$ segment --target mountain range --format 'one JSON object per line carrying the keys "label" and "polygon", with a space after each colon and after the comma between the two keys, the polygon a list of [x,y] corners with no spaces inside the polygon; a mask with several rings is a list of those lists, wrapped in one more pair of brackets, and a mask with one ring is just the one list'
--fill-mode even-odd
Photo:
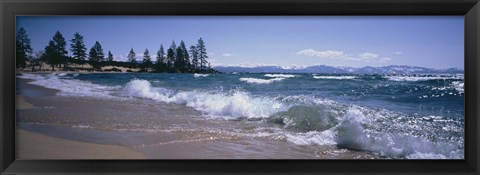
{"label": "mountain range", "polygon": [[270,66],[245,67],[237,66],[218,66],[214,67],[215,70],[226,73],[231,72],[237,72],[260,73],[312,73],[335,74],[449,74],[464,73],[464,70],[459,68],[437,69],[414,66],[394,65],[379,67],[375,67],[369,66],[357,68],[353,67],[340,67],[321,65],[314,65],[316,66],[302,67],[292,67]]}

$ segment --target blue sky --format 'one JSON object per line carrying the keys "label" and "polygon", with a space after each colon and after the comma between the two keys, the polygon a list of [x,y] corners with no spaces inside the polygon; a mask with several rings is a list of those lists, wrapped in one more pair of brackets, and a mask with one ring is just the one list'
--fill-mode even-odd
{"label": "blue sky", "polygon": [[406,65],[439,68],[464,67],[464,16],[385,16],[381,17],[369,16],[266,16],[262,17],[254,16],[235,17],[231,16],[30,16],[19,16],[17,20],[17,29],[21,27],[25,28],[35,51],[43,50],[58,29],[67,40],[71,40],[75,31],[83,35],[87,49],[91,48],[95,41],[99,41],[105,52],[111,51],[114,56],[114,60],[124,61],[131,47],[137,54],[137,58],[141,59],[144,50],[148,49],[153,59],[161,44],[167,49],[174,39],[178,46],[182,39],[188,47],[196,43],[201,36],[205,42],[212,65],[230,65],[253,66],[259,65],[300,66],[320,65],[360,67],[367,66]]}

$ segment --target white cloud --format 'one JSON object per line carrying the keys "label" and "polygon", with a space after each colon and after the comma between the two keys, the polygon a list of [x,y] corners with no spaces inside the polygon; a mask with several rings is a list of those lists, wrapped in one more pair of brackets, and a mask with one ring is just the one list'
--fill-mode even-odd
{"label": "white cloud", "polygon": [[325,51],[319,51],[312,49],[306,49],[301,51],[300,51],[296,53],[297,55],[314,56],[322,58],[343,58],[347,55],[344,54],[344,52],[338,51],[327,50]]}
{"label": "white cloud", "polygon": [[386,62],[391,60],[391,58],[388,58],[384,57],[380,58],[380,55],[376,53],[366,52],[359,54],[356,56],[351,56],[342,51],[333,51],[331,50],[319,51],[312,49],[306,49],[300,51],[296,53],[297,55],[312,56],[321,58],[340,59],[357,61],[376,62]]}
{"label": "white cloud", "polygon": [[237,56],[237,54],[225,53],[223,54],[221,55],[225,57],[230,57]]}
{"label": "white cloud", "polygon": [[378,61],[380,62],[384,62],[391,61],[391,58],[385,57],[382,58]]}
{"label": "white cloud", "polygon": [[400,51],[399,51],[394,53],[397,55],[400,55],[404,53]]}
{"label": "white cloud", "polygon": [[357,55],[360,56],[358,57],[364,60],[372,60],[378,58],[379,55],[374,53],[366,52],[361,54]]}

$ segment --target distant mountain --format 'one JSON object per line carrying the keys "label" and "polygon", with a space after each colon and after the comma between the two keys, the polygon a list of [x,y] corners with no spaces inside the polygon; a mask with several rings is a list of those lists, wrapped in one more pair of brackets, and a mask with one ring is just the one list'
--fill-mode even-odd
{"label": "distant mountain", "polygon": [[314,73],[337,74],[440,74],[445,73],[449,74],[456,73],[463,73],[465,70],[457,68],[441,69],[436,69],[413,66],[393,65],[380,67],[376,67],[368,66],[359,68],[349,67],[338,67],[322,65],[314,65],[316,66],[302,67],[292,67],[270,66],[247,67],[233,66],[218,66],[213,68],[216,70],[222,72],[237,72],[260,73]]}

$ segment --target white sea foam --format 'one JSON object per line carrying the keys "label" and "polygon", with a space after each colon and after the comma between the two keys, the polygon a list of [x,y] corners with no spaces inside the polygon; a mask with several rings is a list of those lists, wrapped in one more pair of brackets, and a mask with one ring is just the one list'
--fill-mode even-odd
{"label": "white sea foam", "polygon": [[61,91],[56,95],[67,96],[82,96],[104,98],[113,98],[113,96],[109,94],[113,91],[121,87],[115,86],[116,87],[108,86],[104,86],[92,83],[85,81],[70,79],[68,77],[64,77],[68,74],[62,73],[58,74],[54,73],[55,74],[43,75],[24,74],[18,77],[21,78],[29,79],[34,80],[28,83],[52,89],[55,89]]}
{"label": "white sea foam", "polygon": [[266,79],[250,78],[241,78],[238,80],[243,81],[244,81],[248,83],[261,84],[267,84],[275,82],[284,80],[286,78],[280,78]]}
{"label": "white sea foam", "polygon": [[292,78],[300,75],[283,74],[266,74],[263,76],[267,77],[276,78]]}
{"label": "white sea foam", "polygon": [[460,81],[455,81],[450,84],[454,87],[452,88],[454,88],[459,92],[463,93],[464,91],[464,83]]}
{"label": "white sea foam", "polygon": [[438,80],[457,79],[463,79],[463,75],[438,75],[434,76],[386,76],[384,77],[391,81],[413,81],[411,82],[417,81],[421,81]]}
{"label": "white sea foam", "polygon": [[159,88],[152,88],[150,82],[143,80],[132,80],[127,84],[123,90],[123,95],[129,97],[138,97],[150,99],[157,101],[186,105],[187,106],[192,107],[211,116],[216,116],[228,118],[237,118],[241,117],[254,118],[264,118],[280,111],[286,110],[288,107],[280,102],[264,97],[253,97],[248,93],[241,91],[236,91],[228,93],[195,91],[183,91],[175,93],[167,89]]}
{"label": "white sea foam", "polygon": [[354,79],[358,77],[354,76],[318,76],[314,75],[313,78],[318,79],[334,79],[339,80],[350,79]]}
{"label": "white sea foam", "polygon": [[347,113],[340,124],[335,127],[336,132],[336,136],[335,140],[338,145],[349,148],[354,149],[370,151],[377,153],[383,156],[397,156],[409,158],[435,159],[440,158],[448,158],[457,159],[463,157],[463,151],[458,148],[458,145],[452,143],[440,142],[434,142],[422,137],[417,137],[409,135],[402,135],[399,133],[378,133],[366,132],[364,125],[373,122],[371,121],[366,122],[361,120],[369,119],[364,114],[365,111],[360,111],[352,108]]}
{"label": "white sea foam", "polygon": [[206,77],[210,75],[211,74],[202,74],[194,73],[194,77]]}
{"label": "white sea foam", "polygon": [[291,134],[289,133],[285,134],[287,141],[299,145],[336,145],[335,138],[335,132],[332,131],[334,130],[327,130],[320,132],[316,131],[312,131],[305,133],[301,133]]}

